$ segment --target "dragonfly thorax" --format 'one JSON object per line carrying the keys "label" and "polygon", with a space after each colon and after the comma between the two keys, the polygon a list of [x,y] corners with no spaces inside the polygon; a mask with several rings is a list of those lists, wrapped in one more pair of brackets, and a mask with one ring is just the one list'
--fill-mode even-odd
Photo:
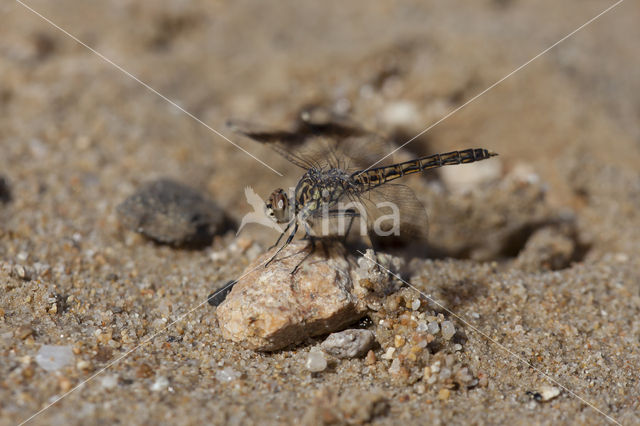
{"label": "dragonfly thorax", "polygon": [[343,170],[338,168],[312,168],[301,178],[296,187],[295,192],[295,214],[299,212],[305,217],[319,214],[324,207],[330,208],[336,204],[345,193],[350,184],[349,174]]}

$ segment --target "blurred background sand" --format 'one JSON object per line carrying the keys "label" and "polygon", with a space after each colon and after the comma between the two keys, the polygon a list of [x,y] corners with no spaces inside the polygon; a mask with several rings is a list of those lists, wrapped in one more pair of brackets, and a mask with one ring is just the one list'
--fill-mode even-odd
{"label": "blurred background sand", "polygon": [[[150,242],[120,227],[114,208],[144,182],[168,176],[201,189],[237,222],[248,210],[243,189],[250,185],[260,195],[295,183],[297,171],[275,154],[233,134],[223,124],[232,117],[286,126],[304,105],[321,104],[340,111],[400,145],[613,4],[601,0],[525,2],[521,0],[361,2],[143,1],[32,1],[27,4],[285,175],[281,178],[14,1],[0,4],[0,174],[10,185],[11,201],[0,204],[0,353],[0,423],[19,423],[72,387],[201,302],[212,289],[239,274],[252,256],[271,244],[276,234],[249,227],[238,241],[232,228],[203,250],[182,250]],[[570,260],[551,271],[527,264],[526,239],[508,250],[486,249],[492,233],[512,223],[530,224],[536,198],[522,198],[512,184],[501,198],[499,182],[473,197],[455,179],[468,172],[473,193],[481,169],[435,173],[408,182],[428,206],[433,235],[442,250],[435,262],[413,252],[416,282],[462,315],[477,314],[476,326],[622,423],[638,423],[640,275],[640,81],[637,77],[640,5],[628,0],[409,144],[401,155],[414,156],[468,147],[485,147],[501,153],[496,167],[487,172],[494,181],[521,179],[539,189],[543,218],[572,217]],[[544,405],[532,405],[525,393],[546,383],[543,378],[470,329],[462,358],[472,371],[489,378],[485,387],[455,392],[445,401],[437,399],[437,389],[417,390],[414,384],[396,383],[384,374],[362,374],[362,360],[350,360],[319,377],[310,377],[300,365],[306,347],[260,355],[234,346],[220,338],[213,311],[207,304],[33,420],[37,424],[153,423],[295,423],[327,390],[347,401],[375,388],[389,400],[389,412],[372,420],[377,423],[603,423],[607,419],[568,393]],[[74,362],[56,373],[45,371],[34,360],[42,344],[73,346]],[[458,217],[487,216],[493,209],[506,216],[486,227],[471,249],[461,249],[474,236],[452,230]],[[244,376],[228,384],[215,373],[228,364]]]}

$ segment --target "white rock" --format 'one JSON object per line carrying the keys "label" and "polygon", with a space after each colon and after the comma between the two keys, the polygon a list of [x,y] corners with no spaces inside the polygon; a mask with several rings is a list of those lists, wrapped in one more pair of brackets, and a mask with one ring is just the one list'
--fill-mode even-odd
{"label": "white rock", "polygon": [[112,389],[116,387],[118,383],[118,377],[115,375],[106,375],[101,378],[101,382],[100,382],[103,388],[108,389]]}
{"label": "white rock", "polygon": [[439,373],[439,378],[442,382],[443,381],[451,377],[452,372],[451,371],[449,368],[442,368]]}
{"label": "white rock", "polygon": [[542,398],[541,399],[542,402],[551,400],[559,395],[561,391],[560,388],[544,385],[546,386],[541,386],[538,391]]}
{"label": "white rock", "polygon": [[356,329],[351,329],[329,335],[325,341],[321,345],[322,349],[329,354],[341,358],[353,358],[365,355],[372,346],[375,340],[374,335],[370,330]]}
{"label": "white rock", "polygon": [[156,378],[155,382],[151,385],[150,390],[153,391],[161,391],[165,389],[169,386],[169,381],[167,377],[163,376],[160,376]]}
{"label": "white rock", "polygon": [[411,306],[412,308],[412,310],[417,311],[420,307],[421,303],[419,299],[414,299]]}
{"label": "white rock", "polygon": [[450,321],[443,321],[441,325],[442,331],[442,335],[445,340],[450,340],[454,335],[456,330],[454,324]]}
{"label": "white rock", "polygon": [[392,363],[389,369],[389,373],[391,374],[395,374],[399,373],[401,367],[401,363],[399,359],[397,358],[395,358],[392,362]]}
{"label": "white rock", "polygon": [[74,355],[71,346],[43,345],[38,352],[35,359],[38,365],[47,371],[55,371],[68,365],[73,363],[74,359]]}
{"label": "white rock", "polygon": [[221,369],[216,372],[216,379],[221,382],[225,383],[230,382],[237,379],[241,377],[241,373],[237,371],[230,367],[226,367],[222,369]]}
{"label": "white rock", "polygon": [[313,350],[308,353],[307,358],[305,364],[306,369],[312,372],[320,372],[325,370],[327,366],[327,361],[323,352],[317,350]]}
{"label": "white rock", "polygon": [[386,350],[385,354],[382,355],[382,358],[385,359],[389,360],[393,358],[393,355],[396,349],[394,347],[390,347]]}
{"label": "white rock", "polygon": [[435,335],[439,332],[440,328],[438,323],[435,321],[431,321],[433,322],[429,322],[427,326],[427,331],[432,334]]}

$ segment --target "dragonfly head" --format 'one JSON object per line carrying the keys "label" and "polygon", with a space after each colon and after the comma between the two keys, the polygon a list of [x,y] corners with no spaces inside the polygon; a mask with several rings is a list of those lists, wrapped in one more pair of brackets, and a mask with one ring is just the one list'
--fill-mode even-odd
{"label": "dragonfly head", "polygon": [[288,223],[292,218],[292,207],[289,201],[289,198],[283,189],[280,188],[273,191],[266,202],[266,214],[278,223]]}

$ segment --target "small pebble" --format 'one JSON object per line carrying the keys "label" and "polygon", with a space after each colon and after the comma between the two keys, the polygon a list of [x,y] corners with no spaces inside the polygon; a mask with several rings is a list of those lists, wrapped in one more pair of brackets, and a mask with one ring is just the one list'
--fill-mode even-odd
{"label": "small pebble", "polygon": [[230,382],[237,379],[241,377],[241,373],[234,370],[234,369],[230,367],[226,367],[222,369],[221,369],[216,372],[216,379],[221,382],[226,383]]}
{"label": "small pebble", "polygon": [[64,393],[68,391],[72,388],[72,383],[67,377],[61,376],[58,383],[60,388],[60,391]]}
{"label": "small pebble", "polygon": [[17,264],[19,265],[15,265],[14,270],[14,275],[23,280],[27,281],[31,279],[31,274],[32,276],[30,269],[22,265]]}
{"label": "small pebble", "polygon": [[412,308],[412,310],[416,311],[420,308],[421,304],[420,300],[418,299],[414,299],[411,306]]}
{"label": "small pebble", "polygon": [[376,357],[374,352],[372,351],[374,350],[369,350],[365,359],[365,364],[367,365],[371,365],[375,364],[376,360]]}
{"label": "small pebble", "polygon": [[420,322],[419,320],[417,327],[416,326],[416,331],[420,332],[424,332],[428,330],[428,326],[426,321],[422,320]]}
{"label": "small pebble", "polygon": [[29,365],[27,365],[22,371],[22,375],[24,379],[28,380],[32,378],[35,373],[33,366]]}
{"label": "small pebble", "polygon": [[455,375],[455,379],[460,383],[469,386],[475,384],[479,381],[472,376],[467,367],[464,367],[456,372]]}
{"label": "small pebble", "polygon": [[545,402],[555,398],[560,395],[561,389],[556,387],[546,385],[541,387],[535,392],[528,392],[536,401],[541,402]]}
{"label": "small pebble", "polygon": [[391,347],[389,347],[383,355],[382,358],[387,360],[391,360],[396,349],[397,348]]}
{"label": "small pebble", "polygon": [[488,377],[485,375],[480,376],[480,374],[478,380],[478,385],[481,387],[487,387],[488,385]]}
{"label": "small pebble", "polygon": [[317,350],[313,350],[308,353],[305,364],[305,368],[309,371],[314,372],[320,372],[325,370],[327,366],[327,361],[325,356],[323,352]]}
{"label": "small pebble", "polygon": [[24,325],[17,328],[15,336],[22,340],[23,340],[32,335],[33,335],[34,331],[32,327]]}
{"label": "small pebble", "polygon": [[153,369],[147,364],[143,363],[137,368],[136,373],[136,377],[139,378],[146,378],[151,377],[155,374],[154,373]]}
{"label": "small pebble", "polygon": [[427,379],[431,377],[432,372],[431,371],[431,367],[427,366],[423,368],[423,379]]}
{"label": "small pebble", "polygon": [[445,340],[449,340],[454,336],[455,332],[455,328],[454,324],[450,321],[443,321],[442,324],[442,335]]}
{"label": "small pebble", "polygon": [[322,349],[329,354],[341,358],[353,358],[363,356],[373,345],[375,341],[373,332],[369,330],[359,329],[351,329],[329,335],[321,345]]}
{"label": "small pebble", "polygon": [[392,374],[398,374],[400,371],[402,364],[401,366],[401,361],[397,358],[395,358],[392,362],[392,363],[389,369],[389,373]]}
{"label": "small pebble", "polygon": [[435,321],[431,321],[433,322],[429,322],[427,326],[427,331],[431,334],[435,335],[439,332],[440,328],[438,323]]}
{"label": "small pebble", "polygon": [[448,368],[442,368],[440,371],[439,375],[439,379],[442,381],[443,381],[450,378],[452,373],[450,369]]}
{"label": "small pebble", "polygon": [[46,371],[55,371],[72,363],[74,359],[74,355],[71,346],[43,345],[38,352],[35,359],[38,365]]}
{"label": "small pebble", "polygon": [[81,360],[76,364],[76,368],[79,370],[89,370],[91,367],[91,363],[85,360]]}
{"label": "small pebble", "polygon": [[108,389],[112,389],[116,387],[118,383],[118,377],[115,375],[106,375],[101,378],[101,384],[103,388]]}
{"label": "small pebble", "polygon": [[406,340],[403,336],[399,335],[396,335],[394,338],[394,344],[396,348],[402,347],[405,344]]}
{"label": "small pebble", "polygon": [[159,376],[151,386],[150,389],[152,391],[161,391],[165,389],[169,386],[169,381],[167,377],[163,376]]}
{"label": "small pebble", "polygon": [[441,389],[438,394],[438,399],[445,401],[449,399],[450,395],[450,390],[445,388],[446,389]]}

